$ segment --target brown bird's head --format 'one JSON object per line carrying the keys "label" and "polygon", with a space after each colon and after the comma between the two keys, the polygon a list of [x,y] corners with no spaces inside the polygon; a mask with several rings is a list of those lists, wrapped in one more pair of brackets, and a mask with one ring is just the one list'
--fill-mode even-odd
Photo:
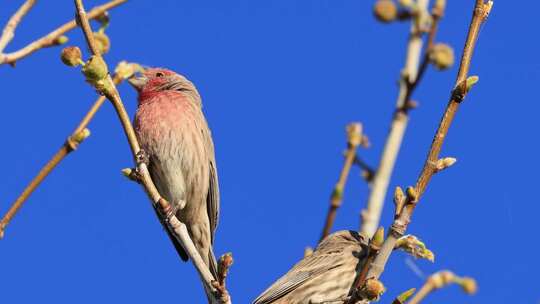
{"label": "brown bird's head", "polygon": [[183,76],[167,69],[161,68],[147,68],[138,76],[131,77],[128,81],[137,91],[139,94],[139,100],[149,98],[154,95],[161,92],[174,91],[181,92],[191,97],[200,104],[200,97],[193,83]]}

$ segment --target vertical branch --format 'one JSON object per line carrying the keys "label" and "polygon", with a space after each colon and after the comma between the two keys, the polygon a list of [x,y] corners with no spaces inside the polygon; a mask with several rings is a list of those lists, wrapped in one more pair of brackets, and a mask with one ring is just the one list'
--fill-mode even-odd
{"label": "vertical branch", "polygon": [[424,18],[428,8],[429,0],[418,0],[418,13],[411,22],[411,27],[406,55],[405,66],[402,72],[399,83],[399,92],[396,104],[396,108],[395,112],[381,158],[372,183],[372,188],[370,192],[367,204],[367,209],[363,210],[361,214],[362,223],[361,226],[361,233],[370,237],[374,234],[379,224],[385,198],[389,183],[395,163],[403,138],[409,120],[407,103],[411,93],[411,88],[410,84],[416,82],[423,43],[422,38],[422,32],[417,21]]}
{"label": "vertical branch", "polygon": [[13,38],[15,30],[18,25],[22,19],[30,10],[35,4],[36,0],[27,0],[17,11],[9,20],[3,30],[2,35],[0,38],[0,55],[5,48]]}
{"label": "vertical branch", "polygon": [[333,190],[330,199],[330,205],[319,242],[323,240],[330,232],[336,216],[337,210],[340,206],[342,202],[344,188],[351,168],[356,156],[357,149],[359,145],[368,143],[362,133],[362,125],[359,123],[352,123],[347,126],[347,149],[345,153],[345,159],[338,181]]}
{"label": "vertical branch", "polygon": [[435,135],[426,160],[415,187],[408,187],[405,204],[402,210],[399,210],[398,215],[391,226],[388,235],[374,261],[371,266],[367,276],[369,278],[379,278],[398,239],[403,236],[410,222],[412,214],[420,198],[425,191],[428,184],[434,174],[445,168],[440,166],[441,162],[445,164],[444,160],[439,161],[439,156],[442,146],[454,117],[461,103],[474,82],[474,77],[467,78],[473,53],[479,33],[480,26],[487,18],[491,10],[493,2],[491,0],[484,4],[484,0],[476,0],[474,11],[463,51],[461,62],[455,86],[451,94],[449,102]]}

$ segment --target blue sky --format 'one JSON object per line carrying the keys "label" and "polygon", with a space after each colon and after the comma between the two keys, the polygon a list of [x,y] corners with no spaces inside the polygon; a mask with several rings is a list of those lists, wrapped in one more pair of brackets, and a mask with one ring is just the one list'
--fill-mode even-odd
{"label": "blue sky", "polygon": [[[236,260],[227,283],[235,303],[248,303],[301,257],[305,246],[316,244],[327,209],[329,193],[341,167],[346,123],[361,120],[373,145],[359,154],[371,164],[376,165],[386,136],[397,93],[396,81],[403,64],[408,24],[379,25],[370,13],[373,1],[307,0],[229,1],[189,0],[179,1],[131,1],[111,12],[111,25],[107,32],[112,40],[112,51],[105,57],[111,65],[123,59],[153,66],[164,66],[186,75],[198,86],[215,140],[222,198],[222,215],[216,241],[216,254],[232,251]],[[533,34],[540,5],[534,1],[521,6],[509,1],[495,1],[493,12],[483,29],[470,72],[481,78],[460,109],[441,154],[458,158],[458,164],[434,178],[413,217],[409,232],[420,236],[437,255],[436,263],[414,262],[425,275],[445,268],[478,279],[480,290],[472,299],[453,286],[433,294],[424,303],[538,303],[537,275],[540,270],[535,222],[540,211],[537,192],[539,146],[537,142],[540,69],[540,45]],[[93,135],[44,182],[9,226],[4,239],[0,241],[0,282],[3,303],[55,302],[62,303],[162,302],[174,297],[178,303],[203,303],[202,288],[191,265],[180,262],[139,186],[123,179],[120,169],[133,165],[128,146],[111,106],[106,103],[90,126]],[[5,212],[24,186],[58,148],[97,96],[77,71],[60,63],[59,48],[48,48],[20,61],[15,68],[0,66],[3,114],[0,120],[3,167],[0,183],[0,212]],[[414,110],[390,187],[414,184],[458,71],[456,66],[445,73],[430,69],[414,96],[421,106]],[[71,3],[39,2],[21,25],[7,51],[15,50],[74,16]],[[472,1],[450,1],[437,40],[451,44],[460,55],[473,5]],[[359,210],[364,207],[368,190],[355,167],[347,185],[343,207],[339,211],[334,230],[359,228]],[[403,290],[421,285],[424,279],[412,271],[404,254],[394,253],[382,278],[388,289],[383,301],[387,303]],[[125,84],[119,88],[131,115],[135,112],[135,93]],[[0,17],[3,24],[21,1],[3,2]],[[80,31],[69,32],[70,44],[84,45]],[[389,225],[393,208],[388,203],[381,223]],[[102,1],[85,1],[87,9]]]}

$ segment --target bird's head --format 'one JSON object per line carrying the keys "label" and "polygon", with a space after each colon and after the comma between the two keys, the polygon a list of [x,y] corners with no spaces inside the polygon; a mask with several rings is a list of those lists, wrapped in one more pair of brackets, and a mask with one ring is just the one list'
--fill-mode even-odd
{"label": "bird's head", "polygon": [[170,70],[162,68],[146,68],[143,72],[128,79],[128,82],[138,91],[140,99],[144,95],[153,95],[151,94],[167,91],[179,91],[191,96],[196,100],[200,100],[200,97],[192,82],[191,82],[183,76],[176,73]]}

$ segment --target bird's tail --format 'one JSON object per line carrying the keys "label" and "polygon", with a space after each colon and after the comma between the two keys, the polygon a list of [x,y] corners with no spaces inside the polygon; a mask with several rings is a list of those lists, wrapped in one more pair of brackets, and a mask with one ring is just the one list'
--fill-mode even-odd
{"label": "bird's tail", "polygon": [[[212,246],[211,246],[209,250],[207,259],[208,263],[208,267],[212,275],[215,280],[218,280],[217,262],[214,254]],[[212,303],[212,298],[214,297],[211,289],[206,286],[203,281],[203,287],[204,287],[207,298],[209,304]]]}

